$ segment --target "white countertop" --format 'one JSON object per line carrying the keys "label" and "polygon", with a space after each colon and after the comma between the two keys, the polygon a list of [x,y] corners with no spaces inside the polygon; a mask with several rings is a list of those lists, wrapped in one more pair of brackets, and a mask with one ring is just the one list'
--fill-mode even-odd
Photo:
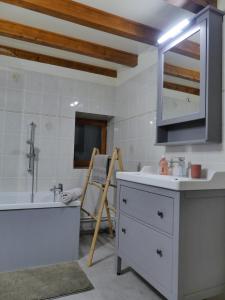
{"label": "white countertop", "polygon": [[179,191],[192,190],[204,190],[221,189],[225,189],[225,171],[218,172],[209,170],[208,173],[207,178],[195,179],[185,177],[167,176],[155,174],[140,172],[117,172],[116,177],[117,179],[148,185]]}

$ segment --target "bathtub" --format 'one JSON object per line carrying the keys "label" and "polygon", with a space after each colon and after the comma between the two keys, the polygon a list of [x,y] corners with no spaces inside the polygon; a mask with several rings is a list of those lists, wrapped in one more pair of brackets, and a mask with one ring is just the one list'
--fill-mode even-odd
{"label": "bathtub", "polygon": [[79,253],[80,212],[80,201],[76,201],[69,205],[65,205],[59,201],[53,202],[53,194],[49,192],[40,192],[35,194],[34,203],[30,203],[30,193],[0,192],[0,236],[1,240],[0,253],[0,272],[5,271],[10,271],[30,267],[53,264],[62,262],[71,261],[78,259]]}

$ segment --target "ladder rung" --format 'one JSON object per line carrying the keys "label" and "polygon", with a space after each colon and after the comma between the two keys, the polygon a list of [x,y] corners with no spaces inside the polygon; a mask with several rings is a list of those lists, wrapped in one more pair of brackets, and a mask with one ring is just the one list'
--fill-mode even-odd
{"label": "ladder rung", "polygon": [[82,207],[82,211],[86,213],[87,215],[91,217],[95,220],[97,221],[97,217],[83,208]]}
{"label": "ladder rung", "polygon": [[103,189],[103,186],[102,185],[95,182],[89,182],[89,185],[92,185],[98,187],[99,189]]}
{"label": "ladder rung", "polygon": [[115,213],[116,213],[116,209],[114,207],[110,206],[108,206],[109,209]]}
{"label": "ladder rung", "polygon": [[110,187],[117,188],[117,186],[113,184],[110,184]]}
{"label": "ladder rung", "polygon": [[[104,189],[105,185],[106,184],[100,184],[96,182],[89,182],[89,185],[93,185],[99,188]],[[111,184],[108,186],[115,188],[117,188],[117,186],[113,184]]]}

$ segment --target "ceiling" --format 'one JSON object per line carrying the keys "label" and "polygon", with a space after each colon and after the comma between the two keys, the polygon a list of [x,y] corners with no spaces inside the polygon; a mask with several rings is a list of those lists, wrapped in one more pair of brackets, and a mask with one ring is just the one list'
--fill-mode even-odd
{"label": "ceiling", "polygon": [[165,29],[165,27],[175,24],[184,18],[194,15],[188,11],[175,7],[167,3],[163,0],[94,0],[72,0],[75,2],[79,2],[108,12],[114,14],[145,24],[159,29]]}
{"label": "ceiling", "polygon": [[[93,29],[45,15],[11,5],[0,2],[0,18],[39,28],[73,37],[78,38],[132,53],[140,54],[154,48],[152,46]],[[76,0],[78,2],[133,20],[159,29],[164,31],[186,17],[192,16],[192,13],[170,5],[162,0],[121,0]],[[20,41],[0,36],[0,44],[19,48],[45,54],[59,57],[111,68],[116,69],[119,71],[126,69],[127,67],[86,56],[42,46]]]}

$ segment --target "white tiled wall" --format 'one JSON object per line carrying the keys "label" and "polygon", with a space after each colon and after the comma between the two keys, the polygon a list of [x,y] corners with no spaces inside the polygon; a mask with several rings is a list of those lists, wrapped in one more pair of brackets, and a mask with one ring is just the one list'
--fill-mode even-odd
{"label": "white tiled wall", "polygon": [[[121,147],[125,161],[125,165],[128,170],[136,170],[139,163],[142,165],[152,165],[157,172],[158,168],[158,162],[164,153],[168,159],[179,156],[185,156],[186,162],[201,163],[204,168],[209,168],[219,170],[225,170],[225,166],[224,117],[223,118],[223,143],[211,145],[199,145],[172,147],[155,146],[155,135],[156,131],[155,127],[157,92],[157,62],[146,70],[139,74],[135,77],[124,83],[117,88],[116,95],[115,130],[115,145]],[[224,89],[223,91],[223,104],[224,102]],[[225,109],[223,105],[223,114]]]}
{"label": "white tiled wall", "polygon": [[[108,145],[111,151],[113,144],[122,149],[124,163],[127,170],[136,170],[139,164],[144,165],[153,165],[156,171],[160,157],[165,153],[168,158],[181,155],[186,157],[186,161],[202,163],[204,167],[209,167],[215,169],[225,169],[225,159],[224,142],[220,145],[209,145],[170,147],[155,146],[155,126],[157,91],[157,61],[153,59],[152,64],[145,70],[119,85],[115,87],[102,84],[55,76],[8,67],[0,67],[0,191],[30,191],[30,176],[26,171],[28,162],[25,155],[29,148],[26,144],[30,130],[29,124],[33,121],[37,124],[36,143],[40,150],[40,156],[38,166],[38,191],[45,191],[58,182],[62,182],[66,189],[76,186],[82,186],[85,171],[73,169],[74,120],[75,110],[68,105],[75,100],[81,101],[77,110],[84,112],[111,115],[116,116],[109,126]],[[88,195],[93,211],[96,207],[97,197],[95,190],[90,188]]]}
{"label": "white tiled wall", "polygon": [[137,170],[138,165],[156,165],[158,158],[164,151],[161,147],[157,147],[154,145],[155,141],[155,118],[157,89],[157,65],[153,64],[152,66],[138,75],[118,87],[116,94],[116,109],[115,107],[116,115],[114,132],[115,130],[114,139],[115,145],[121,148],[122,150],[125,168],[129,170]]}
{"label": "white tiled wall", "polygon": [[114,92],[114,87],[99,84],[40,73],[4,67],[0,67],[0,191],[26,191],[30,192],[31,186],[31,176],[27,173],[28,161],[26,157],[29,147],[26,142],[29,137],[30,129],[29,124],[33,121],[37,124],[35,142],[40,151],[39,155],[37,183],[38,191],[47,191],[52,185],[62,182],[66,189],[82,185],[85,171],[73,169],[73,155],[75,120],[75,109],[70,107],[70,103],[78,99],[80,103],[76,110],[85,112],[109,115],[113,115]]}

